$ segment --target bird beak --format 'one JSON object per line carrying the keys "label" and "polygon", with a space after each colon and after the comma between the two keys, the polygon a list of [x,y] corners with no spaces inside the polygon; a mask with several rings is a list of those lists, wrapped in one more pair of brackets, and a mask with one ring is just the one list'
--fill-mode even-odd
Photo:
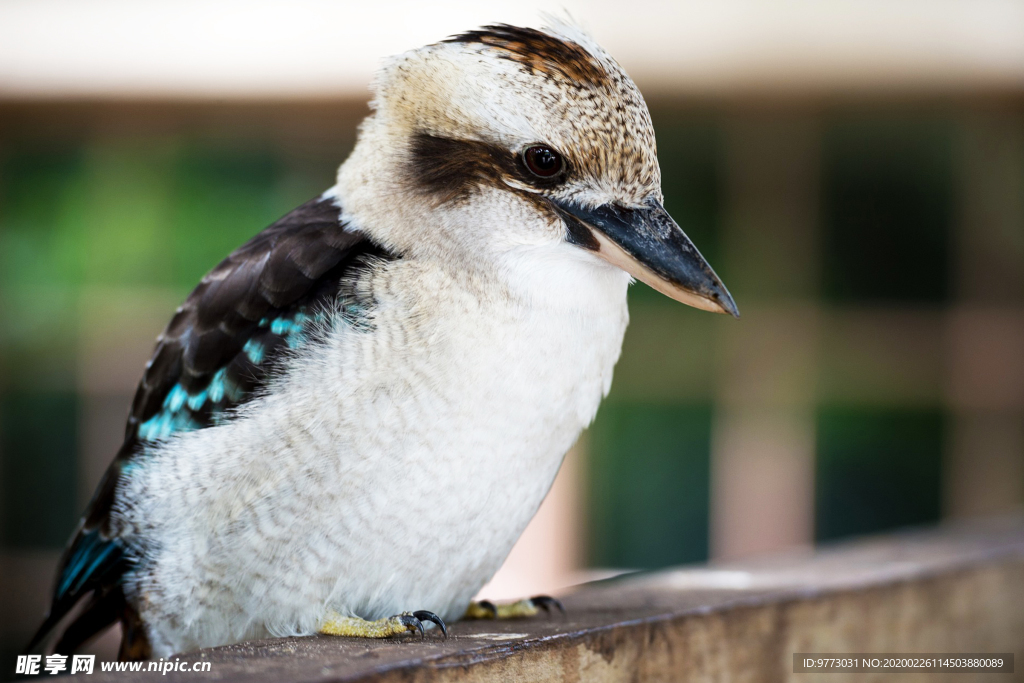
{"label": "bird beak", "polygon": [[572,202],[555,200],[554,207],[569,226],[570,236],[577,237],[574,241],[594,250],[603,258],[651,287],[675,300],[700,309],[739,317],[738,309],[727,289],[688,237],[659,203],[652,202],[644,208],[632,209],[610,204],[591,209]]}

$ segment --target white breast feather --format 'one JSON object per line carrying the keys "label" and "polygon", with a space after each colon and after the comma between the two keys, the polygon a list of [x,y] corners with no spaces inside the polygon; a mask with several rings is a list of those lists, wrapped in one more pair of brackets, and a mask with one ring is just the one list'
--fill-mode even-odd
{"label": "white breast feather", "polygon": [[[159,656],[248,638],[315,633],[327,610],[372,619],[425,608],[448,620],[460,617],[470,599],[496,571],[548,491],[564,455],[593,416],[609,385],[627,322],[625,273],[592,259],[575,259],[576,247],[563,243],[531,248],[550,251],[551,269],[543,269],[544,254],[510,260],[505,278],[488,280],[417,260],[394,261],[375,274],[371,286],[377,301],[372,330],[362,332],[337,324],[323,345],[294,359],[285,378],[228,424],[181,435],[154,451],[122,486],[119,523],[144,532],[159,548],[147,558],[151,567],[130,585]],[[521,288],[507,286],[519,276]]]}

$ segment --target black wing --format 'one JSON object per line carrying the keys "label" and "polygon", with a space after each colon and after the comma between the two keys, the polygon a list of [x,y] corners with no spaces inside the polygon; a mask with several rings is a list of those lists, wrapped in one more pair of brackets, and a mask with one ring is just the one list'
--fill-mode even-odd
{"label": "black wing", "polygon": [[207,274],[184,302],[161,335],[135,395],[127,423],[125,441],[96,492],[61,562],[51,610],[29,647],[33,650],[79,600],[91,593],[91,602],[58,642],[56,651],[65,655],[120,617],[125,623],[122,658],[147,657],[148,645],[133,613],[125,602],[118,582],[130,565],[122,543],[109,527],[111,505],[119,478],[148,443],[159,441],[177,432],[204,428],[230,416],[230,410],[255,397],[287,348],[296,348],[305,343],[316,320],[328,314],[339,298],[341,282],[351,282],[356,271],[374,260],[392,257],[361,233],[347,229],[335,200],[325,196],[300,206],[248,241]]}

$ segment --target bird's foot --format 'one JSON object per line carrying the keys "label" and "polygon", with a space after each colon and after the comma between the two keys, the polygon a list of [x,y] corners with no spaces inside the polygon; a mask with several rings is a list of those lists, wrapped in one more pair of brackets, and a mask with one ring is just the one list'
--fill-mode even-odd
{"label": "bird's foot", "polygon": [[443,620],[434,613],[427,611],[408,612],[374,621],[369,621],[356,617],[344,617],[332,612],[328,616],[320,626],[319,633],[326,635],[371,638],[385,638],[403,634],[407,632],[419,632],[422,638],[424,632],[423,623],[432,622],[438,626],[446,639],[448,635],[447,628]]}
{"label": "bird's foot", "polygon": [[552,607],[556,608],[564,615],[566,610],[560,601],[549,596],[541,595],[508,604],[496,605],[489,601],[471,602],[464,616],[465,619],[507,619],[529,617],[537,615],[541,610],[550,613]]}

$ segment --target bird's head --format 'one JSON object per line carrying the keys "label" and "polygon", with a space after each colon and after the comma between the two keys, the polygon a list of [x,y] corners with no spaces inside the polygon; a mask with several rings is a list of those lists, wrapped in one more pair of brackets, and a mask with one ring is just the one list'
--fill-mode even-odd
{"label": "bird's head", "polygon": [[399,251],[419,250],[449,258],[452,254],[510,253],[530,247],[555,248],[572,258],[608,262],[674,299],[701,309],[739,315],[730,294],[687,236],[664,209],[654,131],[644,97],[619,65],[584,32],[563,23],[545,31],[503,25],[489,26],[392,58],[375,82],[374,114],[363,124],[357,148],[338,176],[347,204],[392,223],[419,227],[401,234],[393,230],[381,236]]}

